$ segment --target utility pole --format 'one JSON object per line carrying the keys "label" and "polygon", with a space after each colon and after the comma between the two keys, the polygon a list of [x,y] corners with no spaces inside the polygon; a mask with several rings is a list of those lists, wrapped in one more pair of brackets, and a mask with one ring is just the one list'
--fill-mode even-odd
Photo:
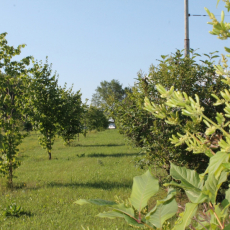
{"label": "utility pole", "polygon": [[189,21],[188,16],[189,18],[188,7],[188,0],[184,0],[184,9],[185,25],[185,32],[184,47],[184,55],[186,56],[188,55],[189,57],[189,51],[190,47],[189,42]]}

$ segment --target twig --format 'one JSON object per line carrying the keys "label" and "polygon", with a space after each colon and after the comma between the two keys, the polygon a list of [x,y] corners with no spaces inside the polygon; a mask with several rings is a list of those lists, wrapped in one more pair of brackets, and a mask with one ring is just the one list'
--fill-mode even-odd
{"label": "twig", "polygon": [[209,204],[209,205],[213,211],[216,218],[222,230],[223,228],[224,230],[224,227],[218,217],[216,213],[215,214],[215,210],[210,201]]}

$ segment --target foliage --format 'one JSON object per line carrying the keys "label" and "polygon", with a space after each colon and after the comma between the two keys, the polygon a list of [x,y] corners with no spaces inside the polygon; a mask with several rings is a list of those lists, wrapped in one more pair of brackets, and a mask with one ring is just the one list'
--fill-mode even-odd
{"label": "foliage", "polygon": [[8,217],[19,217],[24,214],[25,214],[25,213],[21,207],[22,206],[20,206],[15,203],[13,203],[9,205],[8,204],[7,208],[5,208],[3,212],[3,216]]}
{"label": "foliage", "polygon": [[163,200],[158,200],[154,208],[148,210],[147,202],[154,194],[158,192],[159,188],[158,181],[151,175],[150,171],[148,171],[141,176],[136,176],[133,180],[133,184],[131,196],[129,200],[120,202],[107,201],[99,199],[93,199],[89,200],[81,199],[74,203],[81,205],[89,203],[101,206],[107,206],[111,208],[111,211],[101,213],[96,216],[103,218],[108,218],[113,219],[117,217],[122,218],[130,225],[134,227],[142,228],[147,227],[150,229],[154,229],[154,227],[161,229],[165,221],[171,217],[176,214],[178,208],[175,199],[176,190],[170,189],[169,188],[167,197]]}
{"label": "foliage", "polygon": [[87,129],[91,131],[91,130],[95,130],[100,131],[108,128],[109,123],[107,118],[104,114],[103,110],[100,109],[96,107],[91,105],[88,109],[85,115],[85,122]]}
{"label": "foliage", "polygon": [[122,88],[122,86],[118,80],[113,79],[111,82],[104,81],[100,82],[100,86],[98,86],[96,90],[95,89],[96,93],[92,95],[92,99],[91,101],[92,105],[103,109],[107,115],[115,120],[116,118],[115,113],[114,115],[115,104],[117,101],[121,101],[124,98],[126,94],[125,95],[126,90]]}
{"label": "foliage", "polygon": [[[175,90],[182,90],[189,94],[197,94],[202,99],[201,102],[210,118],[214,118],[216,112],[222,108],[213,107],[214,99],[209,96],[212,93],[219,95],[219,90],[227,87],[221,82],[222,76],[217,76],[212,65],[213,60],[218,57],[215,52],[205,56],[209,58],[202,61],[202,64],[198,64],[194,59],[200,56],[191,49],[191,58],[183,56],[182,52],[178,51],[170,56],[163,54],[158,66],[151,66],[148,75],[144,76],[140,71],[136,85],[132,88],[132,92],[127,93],[127,97],[120,103],[117,103],[116,110],[117,126],[120,132],[124,134],[137,146],[142,148],[141,152],[146,155],[138,157],[136,163],[142,167],[146,165],[156,165],[162,167],[169,173],[170,161],[181,166],[186,166],[192,169],[195,169],[201,172],[203,168],[207,166],[208,158],[204,156],[194,155],[187,151],[185,145],[174,147],[170,143],[169,138],[184,129],[184,125],[190,126],[191,131],[199,129],[202,133],[205,128],[203,124],[195,126],[190,122],[186,116],[181,115],[182,126],[172,126],[142,109],[145,95],[156,104],[164,103],[165,99],[161,98],[155,86],[157,84],[162,84],[164,87],[169,88],[174,85]],[[165,110],[171,110],[169,107]]]}
{"label": "foliage", "polygon": [[82,123],[81,123],[83,115],[83,110],[80,91],[77,91],[75,94],[72,90],[72,88],[68,90],[65,89],[65,86],[61,91],[61,104],[60,115],[58,121],[59,126],[58,135],[60,135],[68,146],[70,143],[75,137],[77,133],[78,134],[82,132]]}
{"label": "foliage", "polygon": [[[210,12],[206,7],[205,9],[209,16],[212,21],[207,23],[213,26],[212,31],[210,31],[210,34],[219,36],[218,37],[218,39],[225,40],[230,37],[230,23],[224,21],[225,19],[225,14],[223,10],[221,13],[221,21],[219,22],[216,18],[214,14]],[[225,8],[227,8],[228,13],[230,10],[230,4],[229,0],[223,0],[225,3]],[[230,48],[225,47],[225,49],[229,54],[230,52]],[[218,2],[219,4],[219,1]]]}
{"label": "foliage", "polygon": [[[152,102],[146,97],[145,100],[145,109],[150,112],[156,117],[163,120],[171,125],[180,124],[184,121],[180,117],[180,113],[189,118],[195,126],[203,122],[207,126],[204,133],[191,129],[185,125],[184,133],[178,133],[171,138],[171,143],[176,146],[186,144],[187,146],[187,151],[191,151],[195,154],[204,154],[210,159],[209,164],[203,174],[198,174],[195,170],[191,170],[171,163],[170,174],[174,180],[164,186],[170,186],[168,189],[168,194],[165,199],[156,202],[156,206],[150,210],[146,209],[147,203],[150,197],[154,195],[158,190],[158,183],[148,170],[144,175],[134,178],[131,196],[127,202],[119,203],[97,199],[86,200],[82,199],[75,202],[80,205],[88,203],[112,207],[111,211],[98,214],[99,217],[104,217],[113,219],[117,217],[124,218],[129,225],[142,228],[147,227],[150,229],[162,229],[163,223],[168,219],[175,215],[177,211],[177,205],[175,199],[176,192],[170,187],[176,187],[184,190],[189,200],[184,207],[179,205],[183,210],[178,219],[175,223],[174,230],[183,230],[188,227],[191,229],[214,229],[229,229],[229,225],[230,187],[225,193],[225,199],[218,203],[217,200],[217,194],[222,184],[227,181],[228,176],[230,173],[230,136],[229,130],[230,126],[230,92],[226,89],[220,93],[222,98],[221,99],[215,94],[211,94],[216,100],[215,107],[221,104],[225,105],[222,113],[216,112],[216,123],[205,114],[205,108],[201,106],[200,99],[196,93],[195,100],[184,92],[174,91],[173,85],[170,90],[166,90],[161,84],[155,85],[162,98],[166,98],[166,102],[159,105]],[[230,86],[230,77],[221,80]],[[171,111],[166,109],[167,107],[174,108]],[[211,141],[213,136],[216,142]],[[217,153],[212,150],[217,148]]]}
{"label": "foliage", "polygon": [[20,130],[20,121],[24,115],[24,106],[27,99],[25,93],[27,85],[28,79],[27,74],[30,70],[26,67],[30,64],[31,57],[27,57],[19,61],[12,61],[13,57],[21,54],[21,48],[25,47],[25,45],[21,45],[16,48],[7,45],[7,40],[5,39],[6,33],[2,33],[4,34],[0,34],[0,129],[2,129],[1,136],[1,142],[0,171],[3,175],[7,176],[8,180],[8,186],[11,187],[13,186],[12,178],[13,180],[13,171],[20,165],[20,161],[17,159],[18,149],[17,147],[25,136]]}
{"label": "foliage", "polygon": [[56,77],[56,74],[52,75],[51,67],[47,63],[43,65],[35,61],[33,68],[33,74],[31,78],[28,91],[29,102],[26,107],[29,108],[31,121],[34,127],[39,130],[42,135],[39,139],[41,146],[46,149],[51,161],[51,152],[55,137],[58,127],[58,121],[60,117],[62,104],[61,103],[60,91],[58,85],[58,81]]}
{"label": "foliage", "polygon": [[26,132],[32,131],[33,127],[31,123],[32,122],[24,121],[23,124],[23,130],[28,131]]}

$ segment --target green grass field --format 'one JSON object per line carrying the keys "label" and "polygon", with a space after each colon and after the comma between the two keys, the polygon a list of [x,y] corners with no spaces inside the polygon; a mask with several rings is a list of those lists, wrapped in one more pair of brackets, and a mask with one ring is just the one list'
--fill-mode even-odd
{"label": "green grass field", "polygon": [[[80,206],[72,203],[78,199],[101,198],[101,199],[114,200],[115,194],[122,199],[127,199],[131,193],[132,182],[132,178],[137,175],[141,175],[144,171],[134,167],[133,157],[138,154],[138,149],[134,149],[126,145],[123,136],[118,133],[117,130],[106,130],[106,131],[95,133],[89,133],[85,139],[82,135],[79,141],[74,141],[71,147],[64,146],[62,139],[56,139],[52,152],[52,160],[48,161],[48,154],[38,145],[38,138],[35,133],[31,133],[23,142],[20,146],[20,152],[19,157],[23,164],[16,170],[13,190],[7,190],[4,185],[4,179],[0,180],[1,184],[0,213],[0,229],[38,230],[59,229],[83,229],[82,226],[86,229],[94,230],[99,229],[113,230],[134,229],[127,225],[123,219],[118,219],[112,220],[95,217],[95,215],[108,209],[101,207],[90,205]],[[5,208],[12,203],[15,203],[23,208],[25,214],[19,217],[6,217],[2,215]],[[156,198],[163,197],[165,193],[161,192]]]}

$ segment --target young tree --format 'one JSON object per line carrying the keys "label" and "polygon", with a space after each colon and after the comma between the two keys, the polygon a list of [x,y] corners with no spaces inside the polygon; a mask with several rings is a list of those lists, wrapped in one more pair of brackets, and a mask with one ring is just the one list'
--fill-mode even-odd
{"label": "young tree", "polygon": [[1,142],[0,171],[2,173],[8,178],[8,186],[11,187],[13,186],[13,171],[20,165],[20,161],[17,159],[18,147],[22,140],[26,136],[20,130],[20,121],[24,115],[24,106],[27,100],[25,93],[28,81],[27,75],[29,71],[28,67],[27,67],[30,63],[31,57],[27,57],[18,62],[12,60],[14,56],[21,54],[21,48],[25,48],[25,45],[21,45],[16,48],[7,45],[6,33],[2,33],[4,34],[0,34],[0,128],[2,129],[1,136]]}
{"label": "young tree", "polygon": [[59,126],[58,135],[59,135],[63,138],[64,142],[68,145],[70,145],[70,142],[75,138],[76,134],[82,133],[83,129],[82,123],[83,111],[84,113],[81,98],[81,94],[79,90],[75,94],[70,87],[69,91],[68,89],[67,91],[65,86],[61,91],[61,108],[60,115],[58,121]]}
{"label": "young tree", "polygon": [[30,83],[29,88],[28,94],[30,99],[27,105],[31,110],[32,116],[30,117],[34,127],[40,131],[41,135],[39,138],[40,144],[46,149],[49,156],[49,160],[51,160],[51,152],[58,126],[58,120],[62,109],[60,89],[59,90],[56,74],[52,75],[51,67],[47,63],[43,65],[36,62],[34,63],[33,72]]}

